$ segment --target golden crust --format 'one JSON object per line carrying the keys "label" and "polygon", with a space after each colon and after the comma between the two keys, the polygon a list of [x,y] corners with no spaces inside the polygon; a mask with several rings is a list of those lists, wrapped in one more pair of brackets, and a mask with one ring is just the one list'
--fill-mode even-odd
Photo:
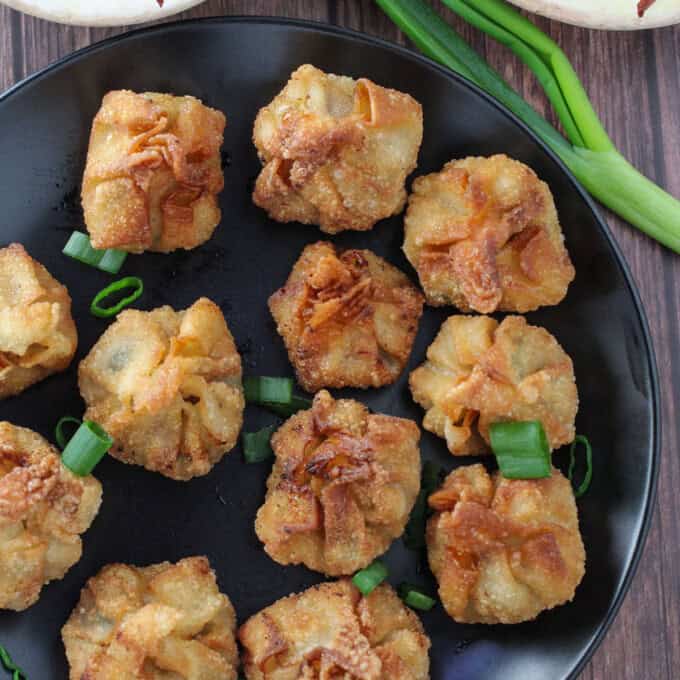
{"label": "golden crust", "polygon": [[180,248],[192,249],[209,239],[221,218],[216,196],[224,188],[220,154],[226,120],[221,112],[205,106],[197,98],[149,92],[139,94],[126,90],[108,92],[93,122],[82,189],[82,200],[86,225],[94,248],[114,248],[138,253],[147,250],[167,252]]}
{"label": "golden crust", "polygon": [[452,304],[462,311],[489,313],[497,311],[531,312],[541,306],[558,304],[564,297],[575,273],[567,251],[550,189],[529,167],[504,155],[488,157],[471,157],[447,163],[440,172],[420,177],[414,181],[405,221],[404,252],[418,274],[429,304],[438,306]]}
{"label": "golden crust", "polygon": [[370,414],[364,405],[352,400],[334,400],[325,389],[315,396],[312,409],[298,413],[287,421],[272,437],[272,445],[276,458],[267,486],[267,496],[256,517],[255,530],[267,553],[280,564],[304,564],[309,568],[333,576],[350,574],[366,566],[376,557],[386,551],[393,540],[402,534],[420,487],[419,429],[412,421],[380,414]]}
{"label": "golden crust", "polygon": [[235,638],[236,618],[230,599],[219,591],[214,574],[206,557],[190,557],[173,564],[166,562],[145,567],[117,564],[107,565],[83,587],[79,603],[62,629],[62,636],[70,668],[70,680],[115,680],[139,678],[158,680],[169,678],[232,680],[237,679],[238,655]]}
{"label": "golden crust", "polygon": [[368,250],[352,250],[338,251],[330,242],[319,242],[304,248],[285,285],[269,298],[269,307],[286,346],[300,385],[310,393],[325,387],[377,387],[394,382],[402,371],[410,355],[423,305],[423,296],[402,272]]}
{"label": "golden crust", "polygon": [[311,65],[303,65],[293,73],[288,83],[270,104],[260,110],[254,125],[253,140],[263,164],[253,195],[254,202],[276,220],[283,222],[295,221],[319,225],[322,231],[332,234],[345,230],[369,230],[379,220],[401,212],[406,201],[405,178],[415,168],[422,137],[422,107],[407,94],[378,86],[369,80],[327,74]]}
{"label": "golden crust", "polygon": [[507,316],[501,324],[488,317],[451,316],[443,325],[427,353],[427,361],[411,373],[409,383],[414,400],[427,410],[422,427],[446,439],[449,450],[453,455],[467,455],[488,452],[489,427],[493,422],[541,420],[552,450],[572,441],[575,435],[575,419],[578,408],[578,397],[572,361],[552,335],[545,329],[527,324],[523,317]]}
{"label": "golden crust", "polygon": [[245,403],[241,382],[241,361],[232,336],[218,306],[206,298],[201,298],[186,310],[178,312],[167,306],[148,312],[133,310],[123,311],[106,331],[79,366],[79,387],[88,408],[84,417],[99,423],[115,439],[110,454],[126,463],[138,464],[174,479],[183,480],[205,474],[235,445],[241,426]]}
{"label": "golden crust", "polygon": [[324,583],[279,600],[250,618],[239,630],[239,640],[244,648],[243,661],[247,680],[329,680],[334,677],[349,680],[429,680],[429,641],[417,616],[405,607],[392,588],[386,584],[380,585],[369,596],[362,596],[347,578],[336,582]]}
{"label": "golden crust", "polygon": [[571,485],[556,468],[551,477],[537,480],[509,480],[496,473],[491,477],[481,464],[459,467],[447,477],[442,487],[430,496],[429,504],[435,511],[427,525],[427,541],[430,566],[439,584],[439,592],[444,608],[458,623],[517,623],[533,619],[542,611],[572,600],[585,571],[585,553],[579,529],[576,505]]}
{"label": "golden crust", "polygon": [[31,257],[20,244],[12,244],[0,250],[0,399],[15,395],[53,373],[65,370],[71,362],[77,348],[77,332],[71,313],[71,299],[66,288],[53,278],[45,267]]}
{"label": "golden crust", "polygon": [[33,431],[0,421],[0,607],[20,611],[32,605],[38,600],[42,587],[51,580],[63,578],[66,573],[80,558],[82,550],[81,534],[89,528],[99,509],[102,492],[100,483],[93,476],[77,477],[61,464],[59,452],[42,437]]}

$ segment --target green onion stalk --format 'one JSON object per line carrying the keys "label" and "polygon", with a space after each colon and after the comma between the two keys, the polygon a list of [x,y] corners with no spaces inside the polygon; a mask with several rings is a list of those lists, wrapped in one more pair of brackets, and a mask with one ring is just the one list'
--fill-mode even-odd
{"label": "green onion stalk", "polygon": [[564,163],[595,198],[645,233],[676,252],[680,252],[680,202],[636,170],[617,150],[602,125],[572,65],[557,44],[517,11],[501,0],[443,0],[445,4],[466,21],[508,47],[531,69],[544,89],[562,124],[568,139],[564,137],[530,105],[423,0],[375,0],[378,4],[424,54],[455,71],[501,102],[524,122]]}

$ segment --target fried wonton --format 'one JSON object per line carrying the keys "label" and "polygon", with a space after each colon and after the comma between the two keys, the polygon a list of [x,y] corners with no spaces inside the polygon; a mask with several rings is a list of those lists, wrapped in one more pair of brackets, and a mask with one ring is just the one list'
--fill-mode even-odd
{"label": "fried wonton", "polygon": [[232,336],[218,306],[206,298],[201,298],[186,310],[177,312],[167,305],[149,312],[134,310],[123,311],[97,342],[79,367],[79,386],[88,408],[84,417],[100,424],[115,441],[109,453],[123,462],[140,465],[174,479],[183,480],[206,474],[235,445],[241,426],[245,403],[241,381],[241,361]]}
{"label": "fried wonton", "polygon": [[229,598],[220,592],[207,557],[190,557],[173,564],[166,562],[145,567],[117,564],[107,565],[82,588],[80,600],[61,632],[70,668],[70,680],[124,680],[142,678],[146,680],[237,680],[238,652],[235,639],[236,617]]}
{"label": "fried wonton", "polygon": [[576,504],[570,482],[555,468],[549,478],[530,480],[509,480],[496,473],[490,476],[481,464],[459,467],[447,477],[442,487],[429,497],[429,505],[436,512],[427,523],[427,541],[430,566],[439,584],[439,595],[446,610],[458,623],[518,623],[533,619],[542,611],[572,600],[585,571],[585,553],[579,529]]}
{"label": "fried wonton", "polygon": [[449,450],[454,456],[488,452],[489,427],[493,422],[540,420],[552,450],[572,441],[575,435],[575,417],[579,405],[572,361],[552,335],[543,328],[529,325],[523,317],[507,316],[501,324],[486,316],[451,316],[443,325],[427,353],[427,361],[410,374],[410,385],[414,400],[427,410],[423,423],[424,428],[446,439]]}
{"label": "fried wonton", "polygon": [[305,248],[295,265],[285,285],[270,297],[269,306],[296,372],[299,384],[307,391],[314,392],[324,387],[377,387],[394,382],[402,371],[410,355],[423,305],[423,296],[403,273],[369,250],[338,250],[329,242],[318,242]]}
{"label": "fried wonton", "polygon": [[385,583],[364,597],[347,578],[334,582],[324,583],[279,600],[250,618],[238,631],[239,639],[244,649],[243,662],[247,680],[371,680],[429,680],[429,640],[417,616],[404,605],[391,587]]}
{"label": "fried wonton", "polygon": [[260,110],[254,125],[253,139],[264,167],[256,182],[252,200],[274,219],[281,222],[295,221],[319,225],[322,231],[332,234],[345,230],[369,230],[378,221],[401,212],[406,201],[405,178],[415,168],[423,130],[421,105],[407,94],[381,87],[364,78],[358,80],[326,73],[310,65],[303,65],[293,73],[288,83],[270,104]]}
{"label": "fried wonton", "polygon": [[93,122],[82,189],[82,199],[85,221],[93,247],[102,249],[113,248],[138,253],[146,250],[169,252],[179,248],[191,249],[209,240],[221,217],[216,197],[224,186],[220,152],[226,120],[220,111],[205,106],[197,98],[149,92],[140,94],[125,90],[108,92]]}
{"label": "fried wonton", "polygon": [[56,372],[63,371],[69,366],[77,348],[77,332],[71,313],[71,299],[66,288],[53,278],[45,267],[31,257],[20,244],[12,244],[0,250],[0,399],[18,394],[31,385]]}
{"label": "fried wonton", "polygon": [[405,221],[404,253],[417,271],[429,305],[453,305],[462,311],[489,313],[497,310],[527,312],[542,306],[558,304],[564,297],[575,272],[567,252],[550,188],[529,167],[504,155],[488,157],[471,157],[447,163],[440,172],[420,177],[414,181]]}
{"label": "fried wonton", "polygon": [[81,557],[82,543],[80,535],[88,529],[96,516],[100,506],[102,493],[101,484],[91,475],[81,477],[75,475],[62,465],[59,452],[42,437],[33,431],[0,421],[0,608],[22,611],[38,600],[42,587],[51,580],[63,578],[66,573]]}
{"label": "fried wonton", "polygon": [[304,564],[309,568],[333,576],[350,574],[366,566],[388,549],[392,541],[402,534],[420,487],[419,429],[412,421],[380,414],[371,414],[365,406],[353,400],[334,400],[325,389],[315,396],[312,408],[295,414],[273,435],[271,442],[276,458],[267,486],[266,498],[256,517],[255,530],[267,553],[280,564]]}

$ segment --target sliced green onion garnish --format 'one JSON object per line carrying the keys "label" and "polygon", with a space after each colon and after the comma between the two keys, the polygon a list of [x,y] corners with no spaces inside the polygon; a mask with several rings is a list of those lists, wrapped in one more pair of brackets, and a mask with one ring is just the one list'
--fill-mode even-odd
{"label": "sliced green onion garnish", "polygon": [[248,403],[252,403],[264,405],[290,405],[292,400],[293,381],[291,378],[260,376],[252,376],[244,378],[243,383],[245,398]]}
{"label": "sliced green onion garnish", "polygon": [[26,680],[27,677],[23,670],[14,663],[8,651],[0,644],[0,661],[2,665],[7,671],[12,673],[12,680]]}
{"label": "sliced green onion garnish", "polygon": [[277,428],[273,425],[264,428],[256,432],[250,433],[243,432],[242,437],[244,460],[248,463],[258,463],[268,459],[274,455],[271,447],[270,440],[272,435]]}
{"label": "sliced green onion garnish", "polygon": [[[139,277],[130,276],[119,280],[111,284],[99,292],[92,301],[90,308],[91,313],[96,316],[102,318],[106,318],[114,316],[125,307],[133,302],[142,295],[144,288],[143,282]],[[131,288],[133,292],[129,295],[123,298],[111,307],[100,307],[99,303],[116,292],[127,288]]]}
{"label": "sliced green onion garnish", "polygon": [[85,476],[91,473],[96,466],[113,444],[113,440],[96,422],[85,420],[65,447],[62,454],[62,463],[75,474],[79,476]]}
{"label": "sliced green onion garnish", "polygon": [[406,583],[402,583],[398,588],[398,593],[401,598],[409,607],[424,611],[430,611],[435,605],[437,600],[424,593],[416,586]]}
{"label": "sliced green onion garnish", "polygon": [[389,572],[386,566],[380,560],[375,560],[372,564],[356,573],[351,580],[357,588],[365,595],[369,595],[375,588],[387,578]]}
{"label": "sliced green onion garnish", "polygon": [[261,405],[272,412],[284,418],[290,417],[299,411],[311,408],[313,402],[309,399],[295,395],[293,395],[289,404],[263,403]]}
{"label": "sliced green onion garnish", "polygon": [[429,512],[427,504],[427,499],[438,486],[440,471],[439,466],[430,461],[425,461],[423,465],[421,476],[421,485],[420,490],[404,532],[403,539],[405,546],[412,550],[422,550],[425,546],[425,534],[426,522]]}
{"label": "sliced green onion garnish", "polygon": [[82,232],[74,231],[71,235],[62,252],[66,255],[83,263],[112,274],[118,273],[124,262],[127,256],[126,252],[113,249],[99,250],[92,247],[88,236]]}
{"label": "sliced green onion garnish", "polygon": [[580,485],[574,489],[574,494],[577,499],[583,496],[587,491],[591,483],[593,474],[592,457],[592,449],[589,441],[587,437],[582,435],[577,435],[572,443],[570,447],[570,462],[568,470],[568,478],[573,483],[573,477],[576,465],[576,447],[580,444],[584,445],[586,456],[586,470],[584,478]]}
{"label": "sliced green onion garnish", "polygon": [[549,444],[542,425],[540,421],[528,421],[524,422],[511,422],[495,423],[490,426],[490,433],[491,447],[496,458],[501,472],[504,477],[511,479],[537,479],[551,476],[551,458]]}
{"label": "sliced green onion garnish", "polygon": [[67,416],[63,416],[58,422],[55,428],[55,438],[60,449],[63,450],[68,442],[69,438],[64,435],[63,430],[63,426],[67,423],[72,423],[79,427],[81,425],[81,421],[75,417]]}

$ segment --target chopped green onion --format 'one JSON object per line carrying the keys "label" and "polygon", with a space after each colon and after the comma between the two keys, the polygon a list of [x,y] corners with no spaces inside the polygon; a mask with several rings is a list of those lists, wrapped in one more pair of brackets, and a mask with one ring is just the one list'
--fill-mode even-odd
{"label": "chopped green onion", "polygon": [[380,560],[375,560],[371,565],[359,571],[353,576],[352,581],[356,587],[360,590],[363,595],[368,595],[381,583],[386,579],[389,573],[387,568]]}
{"label": "chopped green onion", "polygon": [[421,473],[421,487],[404,532],[403,539],[405,546],[412,550],[422,550],[425,546],[425,535],[426,521],[429,513],[429,509],[427,503],[427,499],[432,492],[437,488],[440,474],[440,468],[434,463],[430,461],[425,461]]}
{"label": "chopped green onion", "polygon": [[577,435],[572,443],[570,447],[570,462],[568,470],[568,478],[573,483],[573,477],[576,465],[576,447],[580,444],[584,445],[586,456],[586,470],[584,478],[580,485],[574,489],[574,494],[577,499],[583,496],[587,491],[591,484],[593,472],[592,455],[592,447],[587,437],[582,435]]}
{"label": "chopped green onion", "polygon": [[127,252],[114,249],[99,250],[92,247],[88,236],[82,232],[74,231],[63,249],[62,253],[85,264],[89,265],[111,274],[117,274],[122,266],[127,256]]}
{"label": "chopped green onion", "polygon": [[113,439],[96,422],[85,420],[65,447],[62,454],[62,463],[75,474],[79,476],[85,476],[91,473],[96,466],[113,444]]}
{"label": "chopped green onion", "polygon": [[63,426],[67,423],[73,423],[79,427],[81,425],[81,421],[75,417],[67,416],[63,416],[58,422],[55,428],[55,437],[59,448],[63,450],[68,442],[68,438],[64,435],[63,430]]}
{"label": "chopped green onion", "polygon": [[293,381],[291,378],[260,376],[251,376],[244,378],[243,383],[245,398],[248,403],[253,403],[263,405],[270,405],[274,404],[283,405],[290,405],[292,400]]}
{"label": "chopped green onion", "polygon": [[299,411],[311,408],[313,402],[309,399],[295,395],[293,395],[289,404],[280,404],[267,402],[260,404],[265,408],[278,415],[284,418],[290,417]]}
{"label": "chopped green onion", "polygon": [[14,663],[8,651],[0,644],[0,661],[5,670],[12,673],[12,680],[26,680],[27,677],[23,670]]}
{"label": "chopped green onion", "polygon": [[551,476],[551,458],[549,444],[542,425],[540,421],[527,421],[525,422],[511,422],[493,423],[489,428],[491,446],[503,476],[510,479],[537,479]]}
{"label": "chopped green onion", "polygon": [[409,607],[424,611],[430,611],[435,605],[437,600],[424,593],[416,586],[406,583],[401,583],[398,588],[398,593],[401,598]]}
{"label": "chopped green onion", "polygon": [[[111,284],[99,292],[92,301],[90,308],[91,313],[100,318],[107,318],[117,315],[122,309],[136,300],[142,295],[144,288],[143,282],[139,277],[130,276],[119,280]],[[130,287],[134,291],[129,295],[123,298],[111,307],[100,307],[99,303],[106,298],[117,292]]]}
{"label": "chopped green onion", "polygon": [[243,452],[246,463],[258,463],[268,459],[274,455],[271,447],[270,440],[272,435],[278,427],[271,425],[253,433],[248,433],[244,432],[242,436]]}

